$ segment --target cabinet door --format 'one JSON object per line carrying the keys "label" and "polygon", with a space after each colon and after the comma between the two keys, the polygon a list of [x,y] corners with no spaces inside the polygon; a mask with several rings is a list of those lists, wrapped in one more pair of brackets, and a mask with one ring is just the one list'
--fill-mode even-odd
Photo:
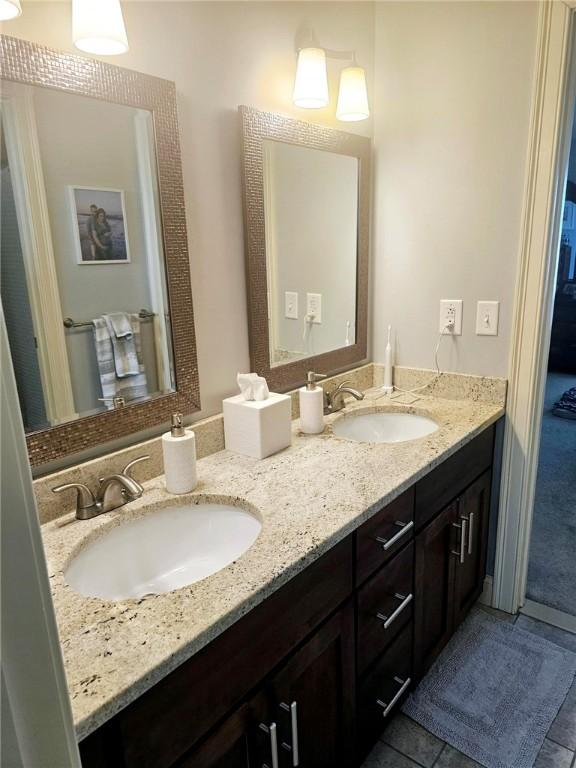
{"label": "cabinet door", "polygon": [[270,720],[270,709],[267,697],[262,692],[253,698],[226,719],[201,745],[196,748],[178,764],[178,768],[260,768],[274,765],[278,749],[277,744],[277,724]]}
{"label": "cabinet door", "polygon": [[272,682],[273,717],[278,724],[280,768],[296,766],[303,768],[343,768],[352,765],[355,691],[353,625],[353,611],[351,601],[322,627],[315,634],[288,662]]}
{"label": "cabinet door", "polygon": [[482,592],[485,573],[490,506],[491,472],[487,471],[461,495],[458,501],[458,515],[461,528],[457,549],[462,549],[456,561],[454,600],[454,627],[459,625]]}
{"label": "cabinet door", "polygon": [[456,558],[454,554],[458,531],[457,514],[457,506],[455,501],[447,507],[416,537],[415,550],[415,587],[414,668],[415,676],[418,681],[429,668],[449,639],[453,630],[453,599]]}

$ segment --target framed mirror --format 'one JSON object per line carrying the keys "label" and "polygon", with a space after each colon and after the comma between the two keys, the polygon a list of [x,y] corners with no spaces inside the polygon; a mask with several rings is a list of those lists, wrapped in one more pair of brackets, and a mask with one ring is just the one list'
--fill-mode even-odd
{"label": "framed mirror", "polygon": [[251,369],[265,377],[274,391],[285,391],[304,383],[308,369],[329,375],[358,365],[367,358],[367,336],[371,144],[368,138],[292,119],[242,106],[240,110],[243,144],[244,202]]}
{"label": "framed mirror", "polygon": [[200,408],[194,324],[174,83],[0,34],[1,98],[0,102],[1,298],[32,466],[42,465],[167,421],[174,410],[190,413]]}

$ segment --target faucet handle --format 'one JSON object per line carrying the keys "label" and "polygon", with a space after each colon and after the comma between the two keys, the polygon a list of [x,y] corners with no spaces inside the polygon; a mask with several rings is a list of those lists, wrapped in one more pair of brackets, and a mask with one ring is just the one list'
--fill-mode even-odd
{"label": "faucet handle", "polygon": [[132,478],[130,471],[133,466],[139,463],[150,459],[150,455],[144,455],[134,459],[127,464],[122,471],[122,474]]}
{"label": "faucet handle", "polygon": [[86,485],[79,483],[69,483],[54,487],[53,487],[51,492],[60,493],[74,488],[77,492],[76,506],[77,510],[86,509],[95,505],[95,499],[93,493]]}

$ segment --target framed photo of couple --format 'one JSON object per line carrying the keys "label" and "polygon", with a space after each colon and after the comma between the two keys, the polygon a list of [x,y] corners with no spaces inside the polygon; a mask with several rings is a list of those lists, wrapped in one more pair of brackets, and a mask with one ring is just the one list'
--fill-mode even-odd
{"label": "framed photo of couple", "polygon": [[126,228],[126,220],[124,194],[124,190],[76,186],[69,186],[69,192],[74,220],[77,263],[83,265],[130,263],[130,256]]}

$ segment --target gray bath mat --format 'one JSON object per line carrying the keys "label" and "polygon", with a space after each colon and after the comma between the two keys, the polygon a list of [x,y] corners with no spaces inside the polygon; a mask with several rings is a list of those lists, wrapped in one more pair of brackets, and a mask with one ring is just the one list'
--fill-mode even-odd
{"label": "gray bath mat", "polygon": [[415,691],[404,704],[403,711],[431,732],[465,754],[488,768],[531,768],[550,726],[566,696],[576,673],[576,655],[540,637],[496,619],[481,611],[472,614],[458,631]]}

